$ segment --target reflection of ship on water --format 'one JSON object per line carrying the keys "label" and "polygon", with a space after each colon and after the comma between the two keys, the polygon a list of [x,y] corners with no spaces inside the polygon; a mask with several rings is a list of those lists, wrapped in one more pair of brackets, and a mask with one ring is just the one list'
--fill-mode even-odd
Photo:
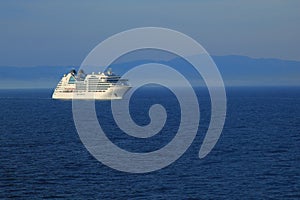
{"label": "reflection of ship on water", "polygon": [[94,99],[103,100],[118,99],[122,99],[123,95],[131,88],[128,83],[128,79],[121,79],[121,77],[112,73],[111,69],[107,70],[109,71],[89,74],[84,74],[83,70],[79,70],[78,75],[75,70],[71,70],[68,74],[65,74],[59,82],[52,96],[53,99]]}

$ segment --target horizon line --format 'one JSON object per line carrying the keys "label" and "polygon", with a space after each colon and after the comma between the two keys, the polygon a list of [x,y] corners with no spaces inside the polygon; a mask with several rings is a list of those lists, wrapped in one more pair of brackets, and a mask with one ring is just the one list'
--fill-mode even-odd
{"label": "horizon line", "polygon": [[[275,60],[279,61],[294,62],[300,62],[300,60],[293,60],[277,58],[267,57],[253,57],[245,55],[231,54],[227,54],[229,55],[210,55],[212,58],[217,57],[242,57],[254,60]],[[38,65],[1,65],[0,63],[0,68],[5,67],[78,67],[82,64],[78,65],[70,65],[72,64],[64,65],[57,64],[55,65],[50,65],[46,64]],[[126,63],[134,61],[139,61],[148,60],[146,59],[136,59],[138,60],[127,61],[122,63]],[[162,61],[167,62],[171,60],[173,59],[171,59],[169,60],[159,60],[157,61]],[[118,64],[120,64],[119,62]]]}

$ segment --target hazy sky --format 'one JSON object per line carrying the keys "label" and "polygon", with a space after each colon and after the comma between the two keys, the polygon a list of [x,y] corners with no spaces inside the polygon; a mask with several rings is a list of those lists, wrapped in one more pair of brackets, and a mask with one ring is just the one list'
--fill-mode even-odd
{"label": "hazy sky", "polygon": [[268,58],[276,58],[292,60],[300,60],[300,1],[296,0],[200,0],[183,1],[175,0],[171,1],[157,0],[147,1],[143,0],[111,1],[77,1],[73,0],[55,1],[35,1],[31,0],[23,1],[1,0],[0,5],[0,66],[72,65],[80,65],[87,54],[92,49],[100,42],[113,34],[135,27],[156,26],[174,29],[182,32],[196,39],[211,55],[244,55],[257,58],[263,57]]}

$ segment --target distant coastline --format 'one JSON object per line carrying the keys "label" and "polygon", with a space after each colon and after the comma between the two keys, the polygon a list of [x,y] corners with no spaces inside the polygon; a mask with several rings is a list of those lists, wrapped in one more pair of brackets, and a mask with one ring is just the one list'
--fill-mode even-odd
{"label": "distant coastline", "polygon": [[[229,56],[212,56],[223,78],[226,87],[239,86],[300,86],[300,61],[293,61],[274,59],[261,58],[257,59],[244,56],[231,55]],[[80,67],[76,66],[34,66],[30,67],[6,66],[0,66],[0,89],[19,89],[50,88],[54,88],[62,75],[68,72],[72,68],[77,69]],[[175,64],[176,66],[176,60],[171,60],[169,61],[162,61],[163,63],[171,66]],[[150,62],[147,60],[140,60],[131,62],[125,64],[129,65],[134,62],[140,64]],[[184,68],[188,74],[190,69]],[[179,68],[183,67],[178,62]],[[117,65],[123,65],[121,63]]]}

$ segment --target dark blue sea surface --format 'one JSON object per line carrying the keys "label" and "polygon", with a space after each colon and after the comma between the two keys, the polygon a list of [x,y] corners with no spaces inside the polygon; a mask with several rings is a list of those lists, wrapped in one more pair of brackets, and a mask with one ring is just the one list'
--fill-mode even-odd
{"label": "dark blue sea surface", "polygon": [[[230,199],[300,199],[300,88],[287,87],[255,88],[242,88],[227,88],[228,109],[225,125],[221,136],[217,144],[210,154],[203,159],[198,159],[198,153],[208,126],[210,118],[210,101],[206,89],[197,89],[201,112],[201,117],[198,133],[193,143],[183,156],[170,165],[158,171],[142,174],[133,174],[117,171],[106,166],[95,159],[86,149],[77,134],[72,115],[72,101],[51,100],[52,90],[0,90],[0,199],[12,198],[19,199],[51,198],[94,199],[116,198],[121,199]],[[139,139],[128,136],[117,127],[110,111],[110,101],[97,101],[95,105],[99,122],[109,138],[120,147],[132,152],[150,152],[161,148],[169,142],[176,134],[180,120],[180,113],[179,104],[174,95],[165,88],[150,88],[138,91],[134,94],[130,104],[131,117],[138,125],[147,125],[150,121],[148,111],[150,106],[157,103],[164,105],[168,114],[166,124],[161,133],[147,139]]]}

